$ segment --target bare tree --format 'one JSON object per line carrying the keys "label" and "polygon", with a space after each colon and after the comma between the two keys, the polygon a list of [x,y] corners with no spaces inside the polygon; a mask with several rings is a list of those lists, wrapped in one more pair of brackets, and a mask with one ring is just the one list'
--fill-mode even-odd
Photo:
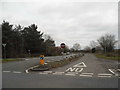
{"label": "bare tree", "polygon": [[106,35],[102,36],[97,40],[100,45],[105,53],[108,52],[110,52],[114,50],[116,42],[117,42],[115,39],[115,35],[108,34],[104,34]]}
{"label": "bare tree", "polygon": [[98,43],[94,41],[91,41],[90,44],[91,49],[92,48],[96,48],[98,45]]}
{"label": "bare tree", "polygon": [[87,45],[84,49],[85,51],[90,52],[91,50],[92,49],[88,46]]}
{"label": "bare tree", "polygon": [[79,43],[75,43],[72,48],[73,48],[73,50],[77,51],[81,49],[81,47]]}

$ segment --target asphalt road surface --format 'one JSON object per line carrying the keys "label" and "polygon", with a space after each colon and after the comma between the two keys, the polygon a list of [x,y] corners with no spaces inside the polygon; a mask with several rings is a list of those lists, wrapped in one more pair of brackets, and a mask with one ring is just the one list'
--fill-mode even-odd
{"label": "asphalt road surface", "polygon": [[[94,55],[90,54],[84,54],[86,55],[76,61],[73,62],[65,66],[50,70],[51,71],[35,72],[31,71],[28,73],[25,72],[26,69],[38,64],[39,61],[35,59],[30,60],[28,59],[24,61],[15,62],[5,63],[3,65],[3,84],[3,88],[118,88],[118,82],[119,76],[118,63],[117,61],[100,59],[96,58]],[[52,59],[57,59],[58,61],[58,56],[57,58],[53,58],[52,56]],[[49,59],[51,58],[46,58]]]}

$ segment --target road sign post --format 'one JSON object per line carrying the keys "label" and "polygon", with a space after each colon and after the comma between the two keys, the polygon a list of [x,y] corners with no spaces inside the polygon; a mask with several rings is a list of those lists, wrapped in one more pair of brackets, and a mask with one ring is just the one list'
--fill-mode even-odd
{"label": "road sign post", "polygon": [[6,44],[2,44],[4,48],[4,58],[6,58],[6,48],[5,50]]}
{"label": "road sign post", "polygon": [[45,61],[44,63],[44,55],[40,55],[40,64],[43,65],[44,65]]}
{"label": "road sign post", "polygon": [[61,43],[60,46],[63,50],[63,54],[65,52],[64,47],[65,49],[65,43]]}

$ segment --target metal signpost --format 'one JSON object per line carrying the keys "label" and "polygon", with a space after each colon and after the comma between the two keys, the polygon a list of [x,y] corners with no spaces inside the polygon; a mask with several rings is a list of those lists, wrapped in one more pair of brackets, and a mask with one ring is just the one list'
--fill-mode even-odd
{"label": "metal signpost", "polygon": [[64,53],[65,43],[61,43],[60,46],[63,50],[63,55]]}
{"label": "metal signpost", "polygon": [[64,54],[65,50],[64,52],[65,44],[66,43],[61,43],[60,46],[62,49],[63,50],[62,57],[64,60]]}
{"label": "metal signpost", "polygon": [[2,44],[4,48],[4,58],[6,58],[6,48],[5,50],[6,44]]}
{"label": "metal signpost", "polygon": [[61,48],[65,48],[65,43],[61,43],[60,47],[61,45]]}

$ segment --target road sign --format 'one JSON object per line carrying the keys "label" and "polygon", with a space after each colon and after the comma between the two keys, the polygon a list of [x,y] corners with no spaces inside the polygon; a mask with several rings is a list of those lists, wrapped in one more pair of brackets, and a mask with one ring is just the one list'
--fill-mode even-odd
{"label": "road sign", "polygon": [[7,45],[5,44],[1,44],[5,47]]}
{"label": "road sign", "polygon": [[61,48],[65,48],[65,43],[61,43],[60,47],[61,45]]}

